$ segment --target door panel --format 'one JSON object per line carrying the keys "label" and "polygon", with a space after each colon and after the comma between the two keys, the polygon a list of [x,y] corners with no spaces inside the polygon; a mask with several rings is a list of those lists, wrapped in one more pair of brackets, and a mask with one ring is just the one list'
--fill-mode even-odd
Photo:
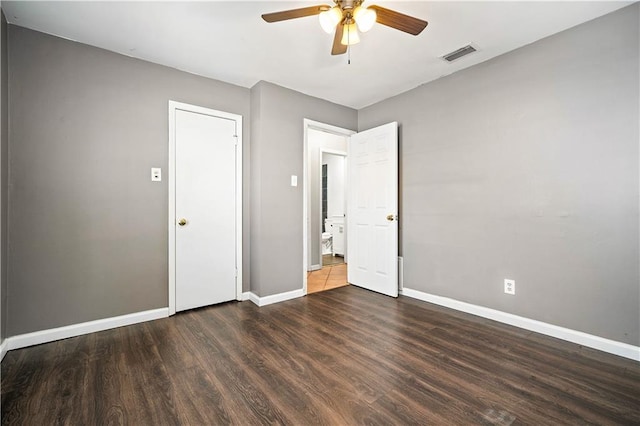
{"label": "door panel", "polygon": [[236,139],[236,121],[194,112],[175,110],[175,136],[176,140],[175,155],[175,185],[176,223],[185,218],[187,224],[181,225],[177,223],[175,229],[175,249],[176,307],[177,311],[233,300],[236,296]]}
{"label": "door panel", "polygon": [[347,268],[349,283],[394,297],[398,295],[397,257],[398,251],[398,229],[397,216],[398,212],[397,123],[394,122],[352,135],[349,145],[348,157],[350,160],[348,181],[351,182],[347,217],[348,221],[347,229],[355,231],[346,234],[351,254]]}

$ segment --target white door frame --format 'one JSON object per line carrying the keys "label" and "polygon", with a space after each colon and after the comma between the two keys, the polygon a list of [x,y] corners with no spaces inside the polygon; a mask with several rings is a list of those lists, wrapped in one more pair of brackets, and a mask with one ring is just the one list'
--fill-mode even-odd
{"label": "white door frame", "polygon": [[308,150],[308,130],[310,129],[322,131],[343,136],[350,136],[358,132],[304,118],[303,121],[304,136],[303,145],[303,177],[304,181],[303,196],[303,259],[303,294],[307,294],[308,249],[309,241],[308,242],[309,215],[308,208],[310,188],[309,186],[308,165]]}
{"label": "white door frame", "polygon": [[[319,164],[322,166],[322,162],[323,154],[330,154],[344,157],[346,162],[348,157],[348,156],[346,151],[335,150],[329,149],[325,149],[321,147],[319,151]],[[344,185],[345,215],[346,217],[346,204],[348,201],[348,177],[345,172],[344,181]],[[322,258],[322,231],[320,231],[320,238],[319,242],[320,250],[320,266],[323,267]],[[346,238],[346,219],[344,223],[345,235],[345,254],[344,258],[346,264],[347,261]],[[320,222],[320,226],[322,229],[322,209],[321,207],[318,213]],[[319,194],[319,206],[322,206],[322,192],[320,189]],[[319,182],[323,181],[322,180],[322,167],[319,167]]]}
{"label": "white door frame", "polygon": [[168,273],[168,289],[169,315],[173,315],[177,312],[175,299],[176,291],[175,261],[176,263],[175,242],[176,221],[175,188],[176,181],[175,170],[176,153],[175,126],[176,111],[179,110],[232,120],[236,122],[236,176],[235,180],[236,194],[236,299],[242,301],[242,187],[242,117],[243,116],[169,100],[169,127],[168,198],[169,202],[168,227],[168,252],[169,256]]}

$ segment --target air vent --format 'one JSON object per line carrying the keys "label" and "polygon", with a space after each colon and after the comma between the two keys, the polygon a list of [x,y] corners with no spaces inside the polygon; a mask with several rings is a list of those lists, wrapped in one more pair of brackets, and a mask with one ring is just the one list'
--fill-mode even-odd
{"label": "air vent", "polygon": [[471,53],[476,52],[476,50],[473,46],[469,45],[463,47],[445,55],[441,58],[449,62],[452,62],[462,57]]}

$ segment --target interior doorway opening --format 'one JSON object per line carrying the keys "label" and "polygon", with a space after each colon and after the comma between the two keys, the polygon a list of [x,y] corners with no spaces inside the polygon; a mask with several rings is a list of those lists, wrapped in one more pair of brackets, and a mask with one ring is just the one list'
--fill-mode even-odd
{"label": "interior doorway opening", "polygon": [[304,266],[303,289],[305,294],[346,284],[346,262],[348,258],[346,216],[348,195],[347,176],[348,161],[347,154],[347,144],[354,131],[304,119],[304,205],[303,254]]}
{"label": "interior doorway opening", "polygon": [[346,152],[321,149],[320,211],[321,237],[321,254],[319,258],[321,267],[326,266],[344,264],[346,256],[346,191],[347,161]]}

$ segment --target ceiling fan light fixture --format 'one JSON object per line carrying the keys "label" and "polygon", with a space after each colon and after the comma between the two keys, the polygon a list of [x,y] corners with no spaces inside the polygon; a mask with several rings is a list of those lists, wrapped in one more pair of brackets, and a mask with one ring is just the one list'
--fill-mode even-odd
{"label": "ceiling fan light fixture", "polygon": [[343,34],[341,42],[342,45],[348,46],[356,44],[360,42],[360,40],[356,24],[352,22],[348,24],[344,24]]}
{"label": "ceiling fan light fixture", "polygon": [[322,28],[325,32],[329,34],[333,32],[338,24],[342,21],[343,16],[342,11],[339,6],[335,6],[330,9],[320,13],[319,16],[319,21]]}
{"label": "ceiling fan light fixture", "polygon": [[362,6],[358,6],[355,10],[353,16],[357,24],[358,28],[361,32],[367,32],[372,28],[376,21],[377,16],[375,11]]}
{"label": "ceiling fan light fixture", "polygon": [[363,0],[333,0],[334,6],[325,5],[310,6],[262,14],[262,19],[269,23],[277,22],[317,15],[319,16],[319,25],[329,34],[334,33],[331,55],[341,55],[350,52],[349,46],[360,42],[360,36],[359,31],[365,32],[369,30],[377,23],[416,36],[420,34],[428,25],[427,21],[376,5],[371,5],[367,7],[362,7]]}

